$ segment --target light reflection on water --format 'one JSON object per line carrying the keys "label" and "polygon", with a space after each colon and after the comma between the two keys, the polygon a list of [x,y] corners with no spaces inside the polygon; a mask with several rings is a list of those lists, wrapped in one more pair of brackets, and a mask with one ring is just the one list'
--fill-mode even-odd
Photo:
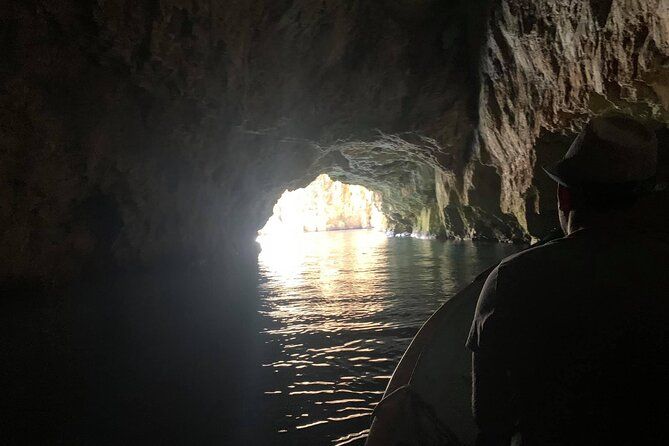
{"label": "light reflection on water", "polygon": [[440,304],[469,282],[481,271],[519,248],[508,244],[453,242],[386,237],[383,233],[365,230],[302,234],[289,238],[267,238],[261,241],[262,251],[259,256],[262,306],[261,312],[265,321],[263,332],[268,348],[263,366],[268,373],[264,382],[264,416],[275,433],[272,444],[312,445],[325,444],[362,444],[367,433],[371,412],[379,399],[398,360],[419,327]]}

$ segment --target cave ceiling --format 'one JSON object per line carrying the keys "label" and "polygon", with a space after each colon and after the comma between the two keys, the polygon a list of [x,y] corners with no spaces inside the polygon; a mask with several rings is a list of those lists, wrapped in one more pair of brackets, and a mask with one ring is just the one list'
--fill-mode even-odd
{"label": "cave ceiling", "polygon": [[13,253],[0,263],[1,276],[48,277],[74,275],[92,258],[145,263],[172,257],[201,258],[213,249],[228,256],[245,256],[255,231],[267,220],[273,204],[284,189],[304,186],[321,173],[381,192],[385,211],[397,229],[448,237],[523,240],[539,235],[553,215],[550,185],[538,177],[538,163],[557,157],[590,115],[613,106],[641,117],[662,132],[669,118],[669,13],[663,0],[615,1],[372,1],[253,0],[226,2],[170,0],[116,1],[103,2],[41,1],[13,2],[0,13],[3,25],[2,46],[6,61],[1,69],[2,153],[0,157],[2,251]]}

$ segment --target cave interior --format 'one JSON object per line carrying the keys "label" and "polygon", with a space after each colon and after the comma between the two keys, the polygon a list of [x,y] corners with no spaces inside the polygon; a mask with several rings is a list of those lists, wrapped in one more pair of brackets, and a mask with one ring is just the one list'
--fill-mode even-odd
{"label": "cave interior", "polygon": [[[258,250],[255,239],[283,190],[304,187],[324,172],[334,180],[365,187],[380,195],[389,230],[441,238],[529,243],[556,225],[554,185],[541,173],[541,166],[557,161],[590,116],[612,108],[635,116],[656,130],[660,147],[660,187],[669,180],[669,43],[667,3],[662,0],[635,1],[563,0],[378,1],[242,0],[212,3],[199,0],[158,0],[91,2],[29,0],[11,3],[0,12],[2,49],[0,110],[1,278],[4,292],[3,329],[9,348],[2,348],[12,378],[29,377],[32,385],[13,387],[5,400],[16,416],[8,421],[17,437],[88,441],[102,429],[112,443],[130,432],[153,440],[222,438],[237,441],[251,429],[240,390],[232,384],[242,378],[255,346],[242,328],[257,310],[252,295]],[[210,415],[221,397],[208,394],[213,385],[226,389],[226,404],[242,408],[222,421]],[[182,431],[171,425],[174,415],[163,409],[178,404]],[[215,366],[213,357],[229,356],[236,367]],[[178,384],[187,373],[198,376],[190,387]],[[141,351],[148,345],[163,345],[165,350]],[[669,207],[664,201],[656,206],[660,215]],[[152,412],[154,424],[140,423]],[[132,392],[149,396],[134,402]],[[150,314],[140,322],[132,314]],[[99,386],[105,376],[114,384]],[[222,336],[236,340],[223,346]]]}

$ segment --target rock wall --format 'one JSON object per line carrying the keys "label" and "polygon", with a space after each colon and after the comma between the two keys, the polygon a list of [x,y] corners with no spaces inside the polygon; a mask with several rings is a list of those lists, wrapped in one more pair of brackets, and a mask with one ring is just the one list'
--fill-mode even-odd
{"label": "rock wall", "polygon": [[[481,153],[482,162],[494,167],[501,179],[500,207],[502,212],[513,214],[525,230],[532,231],[531,223],[539,212],[553,212],[545,203],[553,201],[545,195],[553,194],[537,176],[536,166],[554,161],[563,153],[570,140],[591,114],[615,107],[647,121],[659,129],[669,121],[669,3],[660,0],[618,1],[613,0],[535,1],[506,0],[496,6],[491,14],[481,62],[481,85],[479,106]],[[476,188],[476,175],[471,188]]]}
{"label": "rock wall", "polygon": [[386,214],[396,229],[458,237],[522,240],[537,234],[547,223],[551,198],[536,171],[540,161],[557,157],[589,114],[611,104],[635,111],[659,125],[667,123],[667,27],[667,5],[662,0],[568,1],[382,1],[241,0],[233,2],[204,2],[196,0],[160,0],[88,2],[30,0],[10,3],[0,13],[0,43],[5,60],[0,69],[0,250],[0,278],[56,281],[79,274],[87,266],[155,264],[172,259],[194,262],[219,257],[232,269],[255,260],[254,236],[283,190],[306,185],[321,173],[380,192]]}

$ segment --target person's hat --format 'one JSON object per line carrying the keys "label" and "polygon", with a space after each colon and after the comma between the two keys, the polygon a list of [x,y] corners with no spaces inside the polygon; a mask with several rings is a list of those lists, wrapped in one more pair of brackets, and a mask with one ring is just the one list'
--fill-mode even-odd
{"label": "person's hat", "polygon": [[563,186],[572,187],[584,186],[589,184],[603,186],[643,184],[654,183],[657,165],[657,142],[654,132],[632,118],[622,115],[610,115],[592,118],[580,134],[575,139],[561,161],[551,167],[544,167],[544,171],[554,180]]}

